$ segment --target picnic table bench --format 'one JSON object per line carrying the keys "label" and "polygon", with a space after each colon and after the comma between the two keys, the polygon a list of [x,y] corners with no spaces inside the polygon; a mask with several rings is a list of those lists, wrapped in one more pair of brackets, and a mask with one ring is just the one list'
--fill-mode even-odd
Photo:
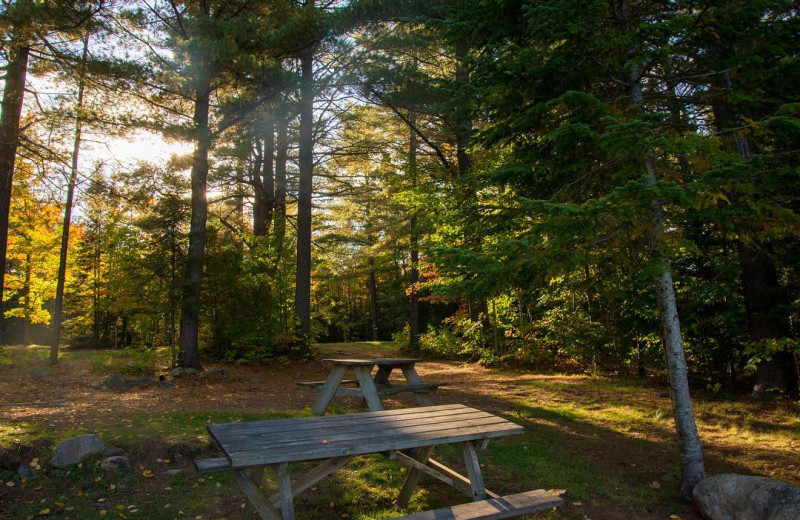
{"label": "picnic table bench", "polygon": [[[401,393],[413,393],[421,407],[435,404],[429,395],[445,384],[440,382],[423,382],[415,368],[418,359],[400,358],[356,358],[352,359],[324,359],[323,362],[330,364],[332,368],[326,381],[297,382],[297,386],[313,388],[320,393],[312,406],[312,414],[323,415],[332,398],[337,395],[363,398],[372,412],[384,410],[381,398]],[[389,378],[395,369],[399,369],[405,378],[406,384],[398,385],[390,383]],[[348,370],[355,372],[356,379],[343,379]],[[377,370],[373,377],[372,372],[376,366]]]}
{"label": "picnic table bench", "polygon": [[[494,415],[463,405],[435,406],[318,417],[218,424],[209,424],[207,428],[213,443],[224,454],[221,458],[196,460],[198,472],[232,471],[249,503],[263,520],[295,520],[293,498],[341,468],[356,456],[375,453],[383,454],[411,468],[396,501],[398,505],[405,506],[423,474],[434,477],[469,496],[474,503],[400,517],[394,520],[490,520],[508,518],[560,506],[562,498],[540,490],[502,497],[485,489],[476,450],[490,439],[523,433],[522,427]],[[459,442],[467,471],[466,477],[430,457],[436,445]],[[277,473],[278,491],[267,497],[261,487],[263,472],[267,465]],[[290,470],[290,464],[315,460],[323,460],[318,466],[293,481]]]}

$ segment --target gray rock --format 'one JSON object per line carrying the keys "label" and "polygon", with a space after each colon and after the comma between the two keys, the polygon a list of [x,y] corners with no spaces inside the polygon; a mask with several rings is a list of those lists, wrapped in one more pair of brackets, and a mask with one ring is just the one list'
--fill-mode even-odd
{"label": "gray rock", "polygon": [[21,464],[17,472],[21,478],[30,478],[34,477],[34,473],[32,469],[27,465]]}
{"label": "gray rock", "polygon": [[168,476],[174,476],[182,473],[185,470],[178,468],[174,469],[170,469],[165,471],[164,474]]}
{"label": "gray rock", "polygon": [[729,474],[723,474],[704,479],[693,489],[693,498],[704,516],[711,520],[800,520],[800,488],[786,483],[763,477]]}
{"label": "gray rock", "polygon": [[116,456],[112,456],[105,459],[101,462],[101,469],[108,473],[113,473],[119,470],[128,470],[132,467],[130,462],[128,458],[124,456],[118,455]]}
{"label": "gray rock", "polygon": [[183,369],[185,374],[188,375],[193,375],[197,373],[198,371],[197,369],[190,367]]}
{"label": "gray rock", "polygon": [[155,384],[155,380],[150,377],[142,377],[144,378],[139,378],[130,382],[129,385],[136,387],[142,387],[151,386]]}
{"label": "gray rock", "polygon": [[112,390],[116,390],[128,388],[130,384],[124,376],[120,374],[113,374],[107,378],[103,384],[103,389]]}
{"label": "gray rock", "polygon": [[124,454],[124,452],[121,448],[113,446],[106,446],[105,450],[103,452],[103,457],[112,457],[122,455]]}
{"label": "gray rock", "polygon": [[227,373],[227,369],[223,368],[224,367],[214,366],[204,371],[208,375],[217,375],[215,374],[223,375]]}
{"label": "gray rock", "polygon": [[63,468],[71,464],[77,464],[93,457],[96,457],[102,454],[105,448],[104,443],[93,434],[89,434],[72,438],[61,443],[55,450],[51,459],[51,464],[55,467]]}
{"label": "gray rock", "polygon": [[47,368],[37,367],[30,367],[27,371],[30,376],[35,380],[39,380],[44,379],[50,376],[50,372]]}
{"label": "gray rock", "polygon": [[185,375],[185,370],[181,367],[176,367],[172,369],[171,374],[174,377],[180,377],[184,375]]}
{"label": "gray rock", "polygon": [[158,382],[158,386],[162,388],[173,388],[174,386],[170,381],[166,380],[161,380]]}

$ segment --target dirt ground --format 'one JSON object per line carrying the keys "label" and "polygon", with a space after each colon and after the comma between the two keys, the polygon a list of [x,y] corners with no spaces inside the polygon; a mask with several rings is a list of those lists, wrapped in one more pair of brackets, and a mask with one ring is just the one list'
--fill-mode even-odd
{"label": "dirt ground", "polygon": [[[121,391],[107,391],[96,388],[104,378],[92,374],[89,363],[72,362],[53,366],[42,364],[49,372],[45,384],[23,371],[0,371],[0,423],[13,424],[18,421],[46,422],[54,431],[79,427],[90,431],[95,426],[109,424],[121,417],[143,410],[148,412],[236,410],[240,412],[262,412],[268,409],[298,411],[310,405],[316,396],[316,391],[295,386],[296,381],[323,380],[328,373],[321,359],[325,357],[385,356],[386,352],[362,346],[359,350],[334,346],[324,347],[317,359],[304,362],[278,363],[265,367],[252,367],[224,364],[227,373],[199,379],[195,377],[173,378],[174,388],[166,389],[157,386]],[[448,382],[434,397],[437,404],[458,403],[470,405],[503,416],[512,415],[514,397],[530,392],[525,382],[539,378],[558,380],[560,376],[542,376],[519,372],[491,370],[477,365],[451,361],[426,361],[417,365],[422,380]],[[655,504],[652,509],[635,511],[622,507],[568,503],[563,507],[566,517],[593,520],[621,520],[626,519],[667,520],[675,504]],[[631,460],[624,447],[609,439],[604,464],[618,465],[620,460]],[[387,402],[387,408],[415,405],[411,396]],[[643,398],[668,401],[661,388],[646,391]],[[701,518],[696,510],[684,508],[680,518],[690,520]],[[358,401],[350,398],[337,398],[337,406],[355,407]],[[575,378],[564,376],[558,382],[564,385],[574,384]],[[653,457],[675,458],[677,453],[654,453]],[[576,443],[573,436],[565,436],[565,443]],[[525,427],[536,427],[535,421],[528,423]],[[574,449],[580,450],[586,447],[575,444]],[[216,365],[208,362],[206,369]]]}

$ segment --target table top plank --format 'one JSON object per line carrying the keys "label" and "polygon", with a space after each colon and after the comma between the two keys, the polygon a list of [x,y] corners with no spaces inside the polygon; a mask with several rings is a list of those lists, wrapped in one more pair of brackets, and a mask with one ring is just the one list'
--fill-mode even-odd
{"label": "table top plank", "polygon": [[423,360],[420,359],[410,358],[350,358],[340,359],[328,358],[321,361],[337,365],[352,366],[397,366],[412,365]]}
{"label": "table top plank", "polygon": [[303,461],[340,456],[354,455],[497,437],[523,433],[522,427],[497,416],[461,405],[438,406],[331,416],[208,425],[208,431],[215,443],[231,461],[232,468],[242,468],[273,463]]}

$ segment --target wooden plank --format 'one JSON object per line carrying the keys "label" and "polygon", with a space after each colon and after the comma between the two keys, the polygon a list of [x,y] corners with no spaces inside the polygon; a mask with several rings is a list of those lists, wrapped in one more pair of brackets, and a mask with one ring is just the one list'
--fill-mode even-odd
{"label": "wooden plank", "polygon": [[392,520],[501,520],[555,508],[563,505],[563,499],[543,490],[536,490],[517,494],[465,504],[393,518]]}
{"label": "wooden plank", "polygon": [[360,358],[330,359],[323,359],[322,362],[331,363],[335,365],[350,366],[370,366],[368,367],[385,365],[398,367],[404,365],[414,364],[423,360],[420,359],[410,358]]}
{"label": "wooden plank", "polygon": [[[291,487],[293,496],[297,496],[331,474],[344,466],[355,457],[347,456],[330,459],[324,462],[305,474],[294,482]],[[280,497],[280,493],[276,493],[269,497],[269,501],[275,505],[279,505]]]}
{"label": "wooden plank", "polygon": [[488,430],[510,424],[519,427],[492,415],[476,415],[469,416],[463,415],[458,417],[439,420],[435,418],[411,421],[405,424],[400,423],[363,425],[349,429],[345,427],[339,427],[328,430],[317,430],[292,436],[291,433],[281,433],[270,436],[249,434],[248,430],[243,430],[241,434],[229,435],[226,444],[226,453],[230,456],[233,452],[255,448],[260,449],[277,449],[300,445],[327,444],[357,440],[367,442],[375,438],[382,438],[389,435],[412,434],[441,431],[454,430],[461,428],[478,427],[483,427]]}
{"label": "wooden plank", "polygon": [[379,412],[356,413],[330,416],[229,423],[208,425],[207,428],[214,440],[220,439],[229,440],[239,434],[244,433],[249,436],[272,436],[284,433],[289,433],[293,436],[302,435],[312,435],[316,432],[327,431],[343,427],[350,429],[364,426],[372,429],[377,422],[384,425],[399,424],[406,424],[410,421],[417,421],[432,418],[443,418],[462,416],[487,416],[492,414],[460,405],[446,405],[426,408],[409,408]]}
{"label": "wooden plank", "polygon": [[411,418],[405,421],[375,421],[356,425],[338,424],[332,427],[309,430],[278,432],[274,433],[254,431],[243,423],[238,431],[230,431],[221,439],[225,445],[256,446],[267,449],[293,444],[306,443],[319,443],[325,440],[329,442],[354,438],[368,438],[400,433],[413,433],[421,431],[432,431],[480,425],[488,427],[494,424],[513,424],[501,418],[481,412],[473,412],[439,417],[433,416]]}
{"label": "wooden plank", "polygon": [[374,453],[473,440],[478,440],[522,433],[521,429],[514,425],[506,425],[500,424],[488,429],[484,427],[455,428],[442,431],[428,431],[415,434],[401,434],[380,438],[371,438],[368,443],[357,439],[317,445],[311,444],[294,445],[273,450],[265,451],[259,448],[228,452],[234,468],[281,462],[317,460],[340,456]]}
{"label": "wooden plank", "polygon": [[[326,381],[305,381],[303,382],[295,382],[295,386],[305,387],[309,387],[313,388],[320,387],[325,385]],[[342,385],[358,384],[358,380],[346,379],[342,379],[339,384]]]}
{"label": "wooden plank", "polygon": [[234,471],[237,482],[250,503],[256,510],[263,520],[282,520],[281,513],[264,497],[259,488],[242,468]]}
{"label": "wooden plank", "polygon": [[473,499],[477,501],[486,499],[486,491],[474,442],[472,441],[466,441],[462,443],[462,451],[472,489]]}
{"label": "wooden plank", "polygon": [[[410,366],[402,367],[402,371],[406,379],[410,385],[422,385],[423,383],[421,379],[413,365]],[[428,394],[416,393],[415,396],[420,406],[433,406],[434,404],[432,399]]]}
{"label": "wooden plank", "polygon": [[381,389],[377,392],[382,396],[406,392],[421,393],[429,393],[438,390],[439,386],[443,386],[445,384],[436,382],[434,383],[426,383],[413,385],[399,386],[395,386]]}
{"label": "wooden plank", "polygon": [[230,460],[226,457],[221,458],[197,459],[194,463],[198,473],[202,474],[226,471],[232,470]]}
{"label": "wooden plank", "polygon": [[283,516],[283,520],[295,520],[292,489],[290,475],[289,467],[288,463],[282,463],[277,466],[276,471],[278,479],[278,484],[280,500],[280,508]]}
{"label": "wooden plank", "polygon": [[335,366],[330,372],[325,384],[322,388],[319,395],[312,406],[312,413],[315,415],[322,415],[333,397],[347,369],[345,366]]}
{"label": "wooden plank", "polygon": [[363,392],[363,397],[366,401],[368,406],[371,411],[382,411],[384,408],[374,381],[371,374],[371,368],[366,366],[356,365],[353,368],[359,381],[361,391]]}
{"label": "wooden plank", "polygon": [[[459,473],[445,465],[433,459],[429,459],[427,465],[433,469],[451,478],[456,484],[453,486],[468,497],[473,498],[472,487],[469,478]],[[487,496],[491,498],[499,498],[499,495],[487,489],[485,491]]]}

